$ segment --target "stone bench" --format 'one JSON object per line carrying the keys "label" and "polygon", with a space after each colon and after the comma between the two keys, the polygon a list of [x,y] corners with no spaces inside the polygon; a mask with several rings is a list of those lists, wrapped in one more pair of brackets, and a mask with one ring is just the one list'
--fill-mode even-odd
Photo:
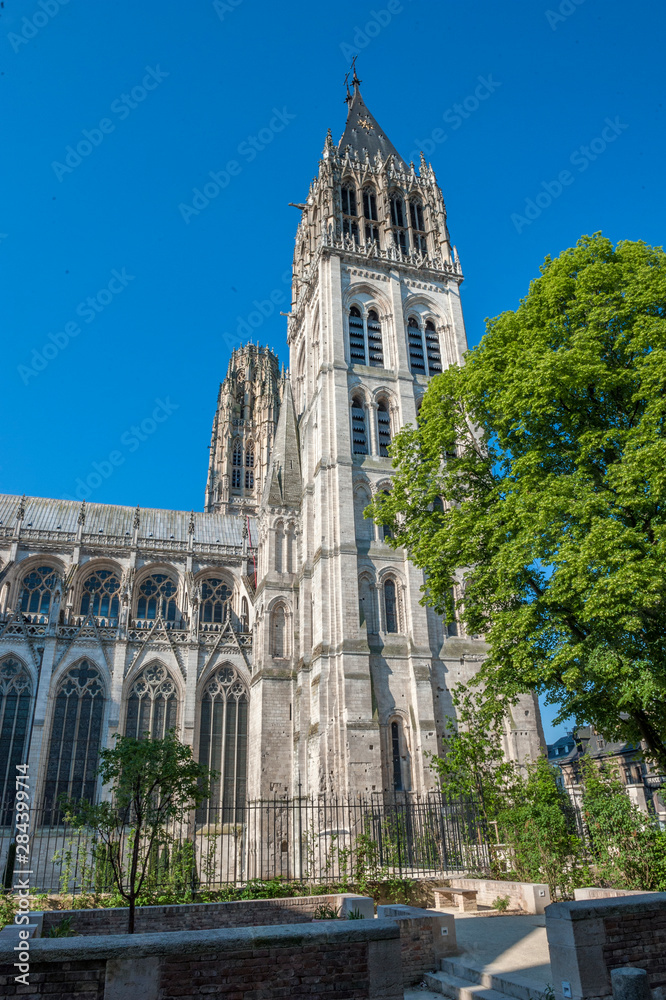
{"label": "stone bench", "polygon": [[440,909],[445,905],[444,900],[448,896],[448,902],[457,904],[459,910],[465,912],[473,912],[477,911],[477,889],[471,889],[452,887],[443,887],[438,889],[434,890],[435,902],[435,909]]}

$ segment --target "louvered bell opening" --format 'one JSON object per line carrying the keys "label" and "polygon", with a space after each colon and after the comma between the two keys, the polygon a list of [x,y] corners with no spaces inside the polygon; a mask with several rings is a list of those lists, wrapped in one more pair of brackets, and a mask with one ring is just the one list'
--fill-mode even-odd
{"label": "louvered bell opening", "polygon": [[365,343],[364,336],[363,323],[361,317],[350,316],[349,323],[350,351],[351,363],[366,364],[366,359]]}
{"label": "louvered bell opening", "polygon": [[374,366],[383,367],[383,349],[381,327],[378,321],[368,320],[368,344],[370,359],[370,365]]}
{"label": "louvered bell opening", "polygon": [[377,415],[378,421],[378,438],[380,455],[384,457],[388,457],[388,448],[391,442],[390,423],[390,416],[388,412],[379,411]]}
{"label": "louvered bell opening", "polygon": [[441,356],[439,340],[439,336],[432,326],[428,324],[425,331],[426,341],[426,346],[429,374],[433,376],[442,372]]}
{"label": "louvered bell opening", "polygon": [[368,453],[364,410],[353,405],[352,410],[352,427],[353,449],[353,454],[366,454]]}
{"label": "louvered bell opening", "polygon": [[420,373],[425,374],[425,366],[422,341],[419,329],[410,329],[408,341],[411,370]]}

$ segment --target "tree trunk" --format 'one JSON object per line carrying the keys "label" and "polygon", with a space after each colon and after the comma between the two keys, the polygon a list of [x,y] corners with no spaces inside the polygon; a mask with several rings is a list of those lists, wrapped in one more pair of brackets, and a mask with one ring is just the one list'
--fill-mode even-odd
{"label": "tree trunk", "polygon": [[134,934],[135,918],[135,897],[132,893],[129,902],[128,932],[128,934]]}

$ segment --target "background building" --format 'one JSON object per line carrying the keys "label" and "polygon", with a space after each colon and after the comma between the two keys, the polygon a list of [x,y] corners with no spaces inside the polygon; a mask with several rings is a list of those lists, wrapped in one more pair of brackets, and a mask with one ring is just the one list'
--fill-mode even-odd
{"label": "background building", "polygon": [[[460,299],[461,266],[449,237],[444,201],[430,165],[405,164],[365,105],[354,77],[345,132],[337,147],[328,133],[318,171],[301,209],[293,266],[292,305],[288,320],[289,373],[283,373],[273,352],[250,344],[234,352],[217,401],[203,514],[6,496],[0,498],[0,775],[3,809],[10,808],[15,764],[29,754],[36,803],[55,813],[59,795],[94,796],[98,752],[117,732],[162,734],[172,728],[220,773],[213,799],[232,815],[248,797],[273,795],[425,792],[436,784],[424,752],[437,752],[456,683],[467,682],[485,658],[485,643],[420,604],[423,576],[363,513],[374,492],[391,489],[390,441],[400,426],[415,421],[429,379],[451,363],[462,363],[466,342]],[[543,740],[536,699],[525,695],[507,723],[505,751],[516,760],[534,756]]]}

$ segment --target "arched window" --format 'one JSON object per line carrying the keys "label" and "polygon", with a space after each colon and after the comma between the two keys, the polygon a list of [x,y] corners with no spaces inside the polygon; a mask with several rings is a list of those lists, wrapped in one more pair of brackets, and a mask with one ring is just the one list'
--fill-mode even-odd
{"label": "arched window", "polygon": [[366,624],[367,633],[372,634],[377,632],[377,622],[375,606],[375,592],[370,579],[366,576],[362,576],[359,581],[359,621],[360,625]]}
{"label": "arched window", "polygon": [[417,320],[413,317],[409,317],[407,326],[408,340],[408,351],[411,371],[416,374],[426,374],[423,346],[422,333]]}
{"label": "arched window", "polygon": [[447,635],[450,637],[457,637],[459,633],[455,610],[455,592],[453,587],[449,589],[449,597],[451,604],[452,610],[447,612],[445,622]]}
{"label": "arched window", "polygon": [[246,795],[248,711],[248,697],[246,689],[235,670],[230,666],[223,666],[217,670],[206,684],[202,698],[199,749],[199,761],[218,773],[211,784],[210,798],[199,808],[197,818],[201,821],[218,824],[243,822]]}
{"label": "arched window", "polygon": [[85,581],[81,598],[80,611],[82,615],[91,614],[98,617],[117,619],[119,614],[119,601],[120,583],[117,576],[111,570],[99,569],[89,575]]}
{"label": "arched window", "polygon": [[241,489],[242,480],[243,450],[241,442],[237,440],[234,445],[232,456],[232,489]]}
{"label": "arched window", "polygon": [[27,669],[17,660],[11,656],[0,661],[0,826],[7,826],[11,824],[16,792],[17,765],[25,762],[26,742],[32,690],[32,685]]}
{"label": "arched window", "polygon": [[389,406],[386,400],[383,399],[379,401],[377,409],[377,423],[379,451],[380,456],[387,457],[389,454],[388,449],[391,442],[391,431]]}
{"label": "arched window", "polygon": [[359,310],[355,305],[350,308],[349,319],[350,358],[352,364],[366,364],[365,333],[363,319]]}
{"label": "arched window", "polygon": [[177,592],[176,584],[167,576],[163,574],[153,574],[145,579],[140,586],[137,604],[137,618],[151,620],[161,617],[166,621],[176,621],[176,601],[175,596]]}
{"label": "arched window", "polygon": [[163,739],[170,729],[175,729],[177,722],[177,690],[175,682],[163,664],[154,664],[144,669],[132,686],[128,700],[126,718],[125,735],[134,738],[143,739],[148,733],[152,739]]}
{"label": "arched window", "polygon": [[439,336],[432,320],[426,320],[424,333],[419,322],[415,317],[409,317],[407,326],[409,359],[412,372],[432,376],[440,374],[442,370],[441,354]]}
{"label": "arched window", "polygon": [[342,228],[343,234],[351,237],[355,240],[358,240],[357,206],[356,192],[354,187],[350,184],[344,184],[341,190],[342,212],[343,213]]}
{"label": "arched window", "polygon": [[76,800],[94,801],[96,794],[96,773],[100,749],[104,701],[104,692],[99,670],[88,661],[84,660],[68,670],[61,682],[55,699],[44,792],[44,808],[52,824],[60,821],[61,814],[58,803],[61,796]]}
{"label": "arched window", "polygon": [[221,623],[225,620],[228,603],[233,595],[227,584],[219,578],[209,578],[202,581],[201,600],[201,614],[200,621],[204,623]]}
{"label": "arched window", "polygon": [[254,451],[251,445],[246,450],[245,464],[247,468],[254,468]]}
{"label": "arched window", "polygon": [[388,633],[397,633],[399,630],[396,586],[394,580],[389,578],[384,582],[384,589],[385,631]]}
{"label": "arched window", "polygon": [[364,404],[361,397],[353,397],[351,406],[352,428],[352,450],[353,454],[368,455],[366,424]]}
{"label": "arched window", "polygon": [[382,337],[381,326],[377,312],[373,309],[368,311],[367,324],[367,332],[369,363],[371,366],[382,367],[384,366]]}
{"label": "arched window", "polygon": [[365,223],[364,231],[366,243],[376,242],[379,245],[379,229],[377,223],[378,219],[376,194],[375,189],[371,186],[366,186],[363,190],[363,212]]}
{"label": "arched window", "polygon": [[[385,540],[393,537],[391,528],[387,523],[382,526],[382,538]],[[382,490],[384,496],[389,496],[389,490]]]}
{"label": "arched window", "polygon": [[425,325],[425,336],[426,350],[428,365],[428,373],[431,377],[442,372],[442,366],[439,336],[432,321],[428,320]]}
{"label": "arched window", "polygon": [[402,765],[404,737],[402,730],[402,725],[394,720],[391,724],[391,755],[393,787],[393,792],[402,792],[405,788],[405,783]]}
{"label": "arched window", "polygon": [[412,230],[412,243],[414,250],[427,254],[427,238],[425,228],[423,208],[419,199],[411,199],[409,203],[410,213],[410,219]]}
{"label": "arched window", "polygon": [[48,616],[50,609],[52,593],[55,588],[58,577],[57,572],[52,566],[41,566],[30,571],[24,578],[21,599],[21,612]]}
{"label": "arched window", "polygon": [[395,193],[390,197],[391,216],[391,220],[393,228],[393,237],[395,245],[405,252],[409,249],[409,239],[408,234],[404,200],[401,194]]}
{"label": "arched window", "polygon": [[287,573],[294,573],[294,567],[295,541],[293,526],[290,526],[287,531],[285,538],[286,546],[286,569]]}
{"label": "arched window", "polygon": [[240,620],[241,632],[246,633],[249,631],[249,608],[247,598],[243,597],[241,601],[241,609]]}
{"label": "arched window", "polygon": [[285,658],[288,654],[287,646],[286,623],[286,614],[283,605],[279,605],[271,612],[270,623],[271,654],[275,658]]}
{"label": "arched window", "polygon": [[254,488],[254,472],[250,469],[246,469],[245,476],[245,486],[246,490],[250,490]]}

